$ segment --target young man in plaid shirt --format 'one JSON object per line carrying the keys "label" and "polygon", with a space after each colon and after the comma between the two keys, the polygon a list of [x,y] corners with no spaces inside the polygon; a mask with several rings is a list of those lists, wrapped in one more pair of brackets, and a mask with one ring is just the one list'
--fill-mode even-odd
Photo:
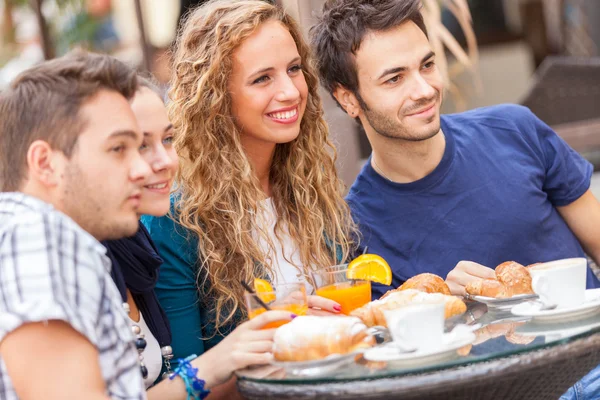
{"label": "young man in plaid shirt", "polygon": [[134,71],[118,61],[106,56],[77,53],[44,63],[23,73],[0,97],[0,399],[144,399],[145,395],[132,333],[120,296],[110,277],[110,262],[98,240],[113,239],[133,235],[138,228],[137,208],[142,183],[150,169],[137,152],[143,140],[128,101],[137,91],[137,79]]}

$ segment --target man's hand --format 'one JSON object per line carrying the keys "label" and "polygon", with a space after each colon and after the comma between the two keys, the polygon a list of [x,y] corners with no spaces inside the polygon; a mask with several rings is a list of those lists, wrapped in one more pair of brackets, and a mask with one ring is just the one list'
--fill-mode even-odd
{"label": "man's hand", "polygon": [[496,279],[495,271],[492,269],[477,263],[469,261],[460,261],[453,270],[448,273],[446,280],[446,282],[450,290],[453,295],[464,296],[466,295],[465,286],[470,282],[480,279]]}

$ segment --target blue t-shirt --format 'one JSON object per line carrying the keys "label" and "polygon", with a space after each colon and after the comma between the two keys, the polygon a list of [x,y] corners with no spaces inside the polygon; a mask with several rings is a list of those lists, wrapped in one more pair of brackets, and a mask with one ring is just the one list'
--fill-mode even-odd
{"label": "blue t-shirt", "polygon": [[[389,263],[393,272],[392,287],[396,287],[409,278],[423,272],[434,273],[445,278],[460,260],[473,261],[493,268],[503,262],[513,260],[525,265],[557,259],[585,256],[582,247],[555,207],[569,205],[589,189],[593,167],[573,150],[545,124],[525,107],[514,105],[501,105],[441,117],[442,131],[446,139],[446,146],[442,160],[432,173],[417,181],[405,184],[391,182],[374,171],[369,160],[365,165],[350,190],[347,199],[362,235],[359,251],[368,245],[368,252],[382,255]],[[588,268],[587,287],[592,288],[600,286],[598,280]],[[391,287],[373,285],[373,297],[378,298]]]}

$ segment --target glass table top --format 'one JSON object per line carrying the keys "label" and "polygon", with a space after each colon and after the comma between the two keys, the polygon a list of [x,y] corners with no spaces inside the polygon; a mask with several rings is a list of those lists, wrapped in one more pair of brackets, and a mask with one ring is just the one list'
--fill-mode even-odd
{"label": "glass table top", "polygon": [[[296,369],[283,368],[279,365],[270,365],[236,372],[239,378],[264,383],[290,384],[309,383],[329,383],[333,382],[395,377],[411,374],[436,371],[524,353],[565,343],[595,334],[600,332],[600,301],[596,307],[590,307],[586,315],[566,314],[552,320],[542,320],[526,316],[515,316],[509,308],[503,309],[492,308],[477,302],[467,302],[468,310],[463,315],[446,320],[446,331],[451,331],[455,326],[463,324],[469,326],[475,335],[475,342],[448,353],[443,357],[425,359],[416,357],[408,360],[384,362],[380,361],[369,361],[360,355],[352,355],[314,364],[311,368]],[[378,346],[391,345],[383,343]],[[598,294],[600,299],[600,288]]]}

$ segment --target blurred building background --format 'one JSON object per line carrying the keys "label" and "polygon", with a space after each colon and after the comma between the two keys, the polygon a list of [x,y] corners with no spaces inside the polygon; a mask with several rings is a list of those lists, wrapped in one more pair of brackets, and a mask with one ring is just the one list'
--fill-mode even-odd
{"label": "blurred building background", "polygon": [[[549,124],[575,148],[600,168],[600,62],[598,57],[600,46],[600,0],[467,0],[472,18],[472,28],[477,40],[477,66],[475,74],[467,70],[452,75],[453,96],[447,96],[442,111],[451,112],[507,102],[525,104]],[[47,57],[58,55],[77,45],[112,54],[140,69],[149,69],[166,87],[169,77],[169,47],[174,39],[180,18],[187,8],[203,2],[196,0],[0,0],[0,90],[20,71]],[[368,143],[356,124],[338,108],[328,94],[322,92],[326,117],[339,152],[338,164],[342,178],[350,186],[370,152]],[[276,0],[300,22],[306,34],[320,11],[324,0]],[[445,6],[459,0],[431,0],[442,6],[442,23],[461,45],[466,46],[466,39],[457,20]],[[594,180],[594,189],[600,199],[600,186]],[[448,53],[449,62],[453,61],[452,53]]]}

